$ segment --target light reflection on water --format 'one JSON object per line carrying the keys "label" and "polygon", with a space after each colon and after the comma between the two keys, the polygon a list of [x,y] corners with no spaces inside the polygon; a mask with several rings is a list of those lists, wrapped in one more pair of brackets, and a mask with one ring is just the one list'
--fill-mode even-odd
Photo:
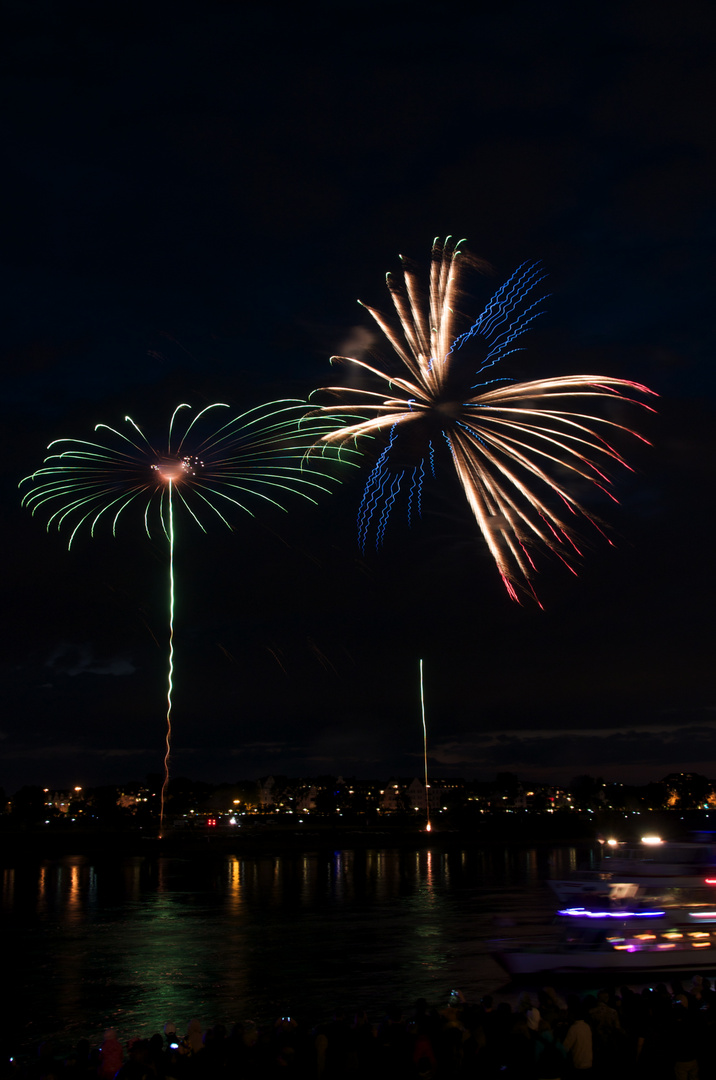
{"label": "light reflection on water", "polygon": [[7,974],[11,985],[26,985],[29,1000],[17,1000],[11,1028],[20,1032],[25,1050],[35,1047],[45,1037],[57,1037],[68,1047],[82,1035],[97,1041],[106,1026],[117,1026],[121,1039],[153,1033],[171,1019],[181,1031],[195,1015],[206,1025],[252,1017],[262,1022],[290,1012],[313,1022],[328,1017],[335,1006],[365,1007],[376,1020],[388,1004],[411,1005],[419,996],[439,1005],[456,986],[470,998],[499,990],[507,978],[489,954],[489,938],[511,932],[543,933],[554,907],[543,879],[562,874],[585,855],[573,849],[517,849],[513,847],[446,851],[349,850],[260,857],[138,858],[69,858],[21,865],[3,870],[1,904],[6,928],[21,947]]}

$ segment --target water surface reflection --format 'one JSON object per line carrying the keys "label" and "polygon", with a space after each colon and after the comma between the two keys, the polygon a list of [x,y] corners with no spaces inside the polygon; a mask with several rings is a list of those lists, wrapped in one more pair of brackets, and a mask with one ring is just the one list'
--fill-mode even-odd
{"label": "water surface reflection", "polygon": [[343,850],[260,857],[142,858],[67,858],[4,869],[1,902],[5,923],[21,947],[11,963],[10,978],[28,989],[27,1001],[16,1003],[14,1022],[28,1048],[48,1036],[61,1036],[65,1046],[83,1035],[96,1040],[107,1025],[117,1026],[122,1039],[159,1030],[170,1019],[182,1030],[194,1015],[207,1024],[244,1018],[269,1019],[289,1011],[318,1021],[336,1005],[363,1006],[377,1016],[390,1002],[409,1003],[421,996],[440,1004],[455,986],[471,998],[497,989],[506,979],[489,954],[488,939],[511,925],[537,933],[548,923],[552,905],[544,881],[550,871],[561,874],[579,859],[575,849],[477,848],[458,850]]}

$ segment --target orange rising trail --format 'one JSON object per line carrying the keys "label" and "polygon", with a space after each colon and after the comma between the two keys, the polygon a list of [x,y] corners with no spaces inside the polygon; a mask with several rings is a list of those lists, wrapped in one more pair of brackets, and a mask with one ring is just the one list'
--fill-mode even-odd
{"label": "orange rising trail", "polygon": [[166,795],[169,779],[169,766],[171,750],[172,724],[171,714],[172,710],[173,679],[174,663],[174,613],[175,605],[174,582],[174,529],[172,495],[172,479],[168,483],[168,525],[169,547],[169,593],[168,597],[169,611],[169,617],[167,691],[167,703],[166,720],[167,726],[165,739],[164,774],[160,798],[160,823],[159,836],[161,840],[164,829],[164,816]]}
{"label": "orange rising trail", "polygon": [[426,802],[426,831],[431,832],[430,809],[430,800],[428,776],[427,735],[424,690],[423,677],[423,661],[421,657],[419,664],[420,686],[421,711],[423,728],[424,756],[424,771]]}

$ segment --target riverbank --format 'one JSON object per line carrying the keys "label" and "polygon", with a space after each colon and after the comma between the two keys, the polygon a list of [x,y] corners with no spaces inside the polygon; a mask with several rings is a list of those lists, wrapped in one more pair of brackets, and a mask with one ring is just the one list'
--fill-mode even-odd
{"label": "riverbank", "polygon": [[233,856],[289,853],[293,851],[382,848],[448,850],[505,845],[524,846],[597,843],[599,836],[616,834],[622,839],[634,839],[648,831],[655,831],[666,837],[684,836],[710,825],[705,816],[684,817],[662,812],[634,815],[610,812],[590,814],[572,813],[545,814],[516,812],[477,815],[468,822],[435,821],[429,833],[423,821],[338,822],[334,819],[314,817],[297,823],[273,816],[242,819],[241,825],[229,827],[169,827],[160,840],[156,825],[119,829],[79,823],[54,823],[49,826],[14,827],[8,822],[0,831],[0,860],[6,864],[23,857],[58,857],[68,855],[91,855],[109,852],[124,855],[162,855],[180,856],[212,854]]}

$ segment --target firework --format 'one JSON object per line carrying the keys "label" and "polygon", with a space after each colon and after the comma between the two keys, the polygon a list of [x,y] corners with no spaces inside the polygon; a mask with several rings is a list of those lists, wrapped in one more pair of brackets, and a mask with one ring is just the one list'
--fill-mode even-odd
{"label": "firework", "polygon": [[125,432],[101,423],[96,426],[97,440],[58,439],[51,443],[42,467],[19,483],[24,492],[21,502],[34,513],[47,514],[47,528],[69,529],[68,548],[83,529],[93,536],[105,524],[114,536],[120,524],[138,517],[149,538],[160,532],[169,544],[167,709],[164,775],[160,805],[160,828],[162,832],[172,735],[175,585],[174,560],[176,511],[183,511],[206,533],[205,520],[218,520],[228,527],[236,510],[254,515],[248,503],[268,502],[282,509],[285,495],[301,495],[312,501],[336,479],[333,447],[327,455],[306,457],[307,450],[335,425],[327,415],[306,415],[306,402],[284,400],[257,407],[216,427],[216,415],[230,406],[216,402],[193,414],[189,405],[180,403],[171,416],[166,440],[160,448],[152,444],[136,422],[127,416]]}
{"label": "firework", "polygon": [[424,774],[426,798],[426,831],[431,832],[430,809],[430,796],[428,774],[427,730],[426,721],[425,702],[423,672],[423,661],[421,657],[419,661],[419,672],[420,692],[421,712],[423,731],[423,738]]}
{"label": "firework", "polygon": [[421,514],[424,478],[434,474],[442,456],[452,464],[471,510],[511,598],[518,599],[521,588],[535,596],[531,580],[536,570],[532,551],[541,546],[556,553],[572,570],[580,553],[574,522],[581,517],[603,530],[570,489],[591,482],[614,499],[609,472],[614,465],[630,468],[612,441],[626,434],[648,441],[613,416],[615,400],[655,411],[631,394],[651,395],[649,388],[628,380],[599,375],[571,375],[518,383],[499,373],[521,349],[518,342],[541,312],[543,272],[539,263],[523,265],[501,286],[472,325],[461,331],[457,305],[461,295],[461,272],[471,261],[451,240],[434,242],[428,297],[423,296],[416,273],[405,265],[402,282],[388,275],[387,283],[400,325],[365,305],[400,360],[393,367],[344,356],[331,359],[360,369],[378,389],[326,387],[323,391],[351,403],[329,406],[331,413],[360,412],[364,419],[339,426],[322,437],[322,444],[340,446],[352,441],[387,433],[387,440],[367,481],[358,517],[359,542],[364,550],[371,535],[380,546],[391,511],[400,498],[406,504],[408,519]]}

